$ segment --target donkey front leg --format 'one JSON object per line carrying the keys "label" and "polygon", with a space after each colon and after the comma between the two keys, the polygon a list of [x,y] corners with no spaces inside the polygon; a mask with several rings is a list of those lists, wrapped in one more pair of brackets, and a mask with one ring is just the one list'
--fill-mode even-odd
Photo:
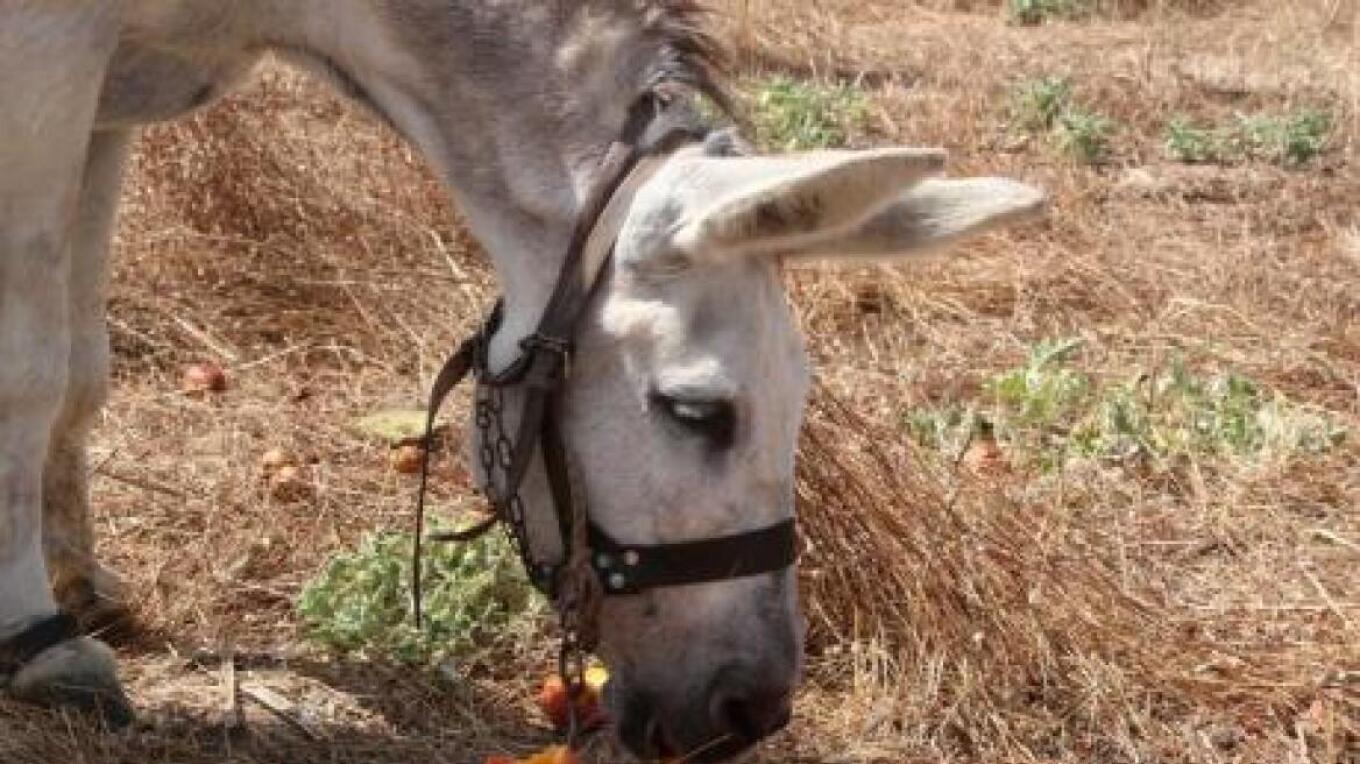
{"label": "donkey front leg", "polygon": [[59,617],[48,579],[42,540],[43,472],[53,428],[63,403],[72,349],[68,297],[70,275],[69,238],[102,80],[118,34],[119,5],[101,0],[20,0],[0,6],[0,688],[23,700],[98,710],[116,724],[130,719],[130,708],[118,682],[111,650],[93,639],[75,636],[69,619]]}
{"label": "donkey front leg", "polygon": [[94,535],[89,511],[87,441],[93,421],[106,399],[111,357],[105,316],[108,258],[130,139],[128,131],[95,132],[90,144],[78,212],[71,242],[71,273],[68,287],[70,352],[64,402],[53,429],[43,476],[43,537],[52,584],[58,603],[92,629],[110,624],[126,616],[126,602],[120,578],[99,564],[94,554]]}

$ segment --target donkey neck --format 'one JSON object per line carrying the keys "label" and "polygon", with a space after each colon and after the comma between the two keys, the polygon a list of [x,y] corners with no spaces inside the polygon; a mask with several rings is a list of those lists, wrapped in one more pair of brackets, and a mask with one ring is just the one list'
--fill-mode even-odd
{"label": "donkey neck", "polygon": [[[503,335],[512,338],[528,333],[550,294],[575,224],[609,147],[625,123],[629,107],[640,93],[665,80],[712,90],[713,46],[697,28],[693,4],[654,0],[247,0],[226,4],[214,0],[125,0],[125,63],[105,96],[108,119],[163,118],[197,104],[194,96],[222,91],[212,85],[237,73],[262,50],[270,50],[325,77],[391,125],[419,148],[452,192],[471,229],[492,259],[508,301]],[[163,90],[168,82],[180,83],[180,91],[148,99],[147,89]]]}
{"label": "donkey neck", "polygon": [[[530,332],[551,293],[576,221],[598,177],[600,164],[625,123],[630,106],[675,55],[664,36],[656,34],[643,3],[608,0],[506,0],[492,4],[481,0],[312,0],[318,7],[294,15],[295,40],[274,40],[272,47],[327,75],[385,119],[421,149],[453,193],[471,229],[493,262],[507,301],[503,337],[493,348],[493,362],[511,351],[514,340]],[[285,7],[298,9],[309,3],[294,0]]]}

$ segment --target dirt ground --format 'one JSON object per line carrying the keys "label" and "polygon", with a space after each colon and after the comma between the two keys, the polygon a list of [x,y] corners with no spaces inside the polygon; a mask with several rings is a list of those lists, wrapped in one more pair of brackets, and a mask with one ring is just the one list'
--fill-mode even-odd
{"label": "dirt ground", "polygon": [[[951,257],[909,266],[790,272],[787,280],[818,371],[799,480],[812,637],[810,679],[791,728],[759,751],[759,761],[1360,763],[1360,60],[1360,11],[1353,0],[1122,3],[1093,19],[1010,25],[994,1],[724,0],[715,20],[733,49],[739,87],[776,73],[864,89],[871,107],[851,143],[946,146],[953,174],[1006,174],[1045,187],[1054,199],[1049,221],[982,238]],[[414,482],[389,468],[387,448],[353,431],[353,419],[382,406],[415,404],[446,352],[491,302],[495,281],[442,193],[410,150],[316,84],[272,66],[239,94],[190,121],[146,131],[129,181],[110,304],[115,360],[113,396],[95,436],[92,481],[102,557],[129,580],[137,626],[112,636],[142,721],[130,732],[106,735],[84,722],[0,701],[0,762],[218,762],[477,762],[488,752],[529,750],[550,739],[530,705],[533,683],[551,663],[548,637],[472,670],[418,671],[386,662],[332,657],[302,641],[292,601],[325,560],[373,530],[409,528]],[[1098,379],[1127,379],[1182,358],[1195,370],[1233,370],[1336,419],[1351,435],[1328,453],[1257,460],[1202,459],[1162,472],[1124,466],[1076,468],[1052,480],[1020,468],[981,473],[914,447],[904,428],[905,411],[978,398],[985,379],[1022,362],[1030,344],[1052,336],[1083,339],[1078,368]],[[1163,128],[1177,114],[1207,121],[1325,107],[1335,123],[1322,154],[1297,168],[1264,161],[1185,165],[1166,156]],[[1016,84],[1049,74],[1069,77],[1075,98],[1118,122],[1106,160],[1088,165],[1011,126]],[[303,456],[304,496],[276,497],[262,476],[261,455],[275,447]],[[224,365],[232,383],[225,394],[201,399],[180,393],[181,368],[207,359]],[[436,499],[444,508],[471,501],[459,466],[441,461]]]}

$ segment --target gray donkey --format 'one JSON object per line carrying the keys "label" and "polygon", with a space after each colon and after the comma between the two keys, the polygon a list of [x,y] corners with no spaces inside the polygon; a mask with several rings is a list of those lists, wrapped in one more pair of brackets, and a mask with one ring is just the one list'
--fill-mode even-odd
{"label": "gray donkey", "polygon": [[[177,117],[214,100],[270,52],[323,75],[414,144],[442,176],[492,259],[504,291],[503,313],[482,354],[485,374],[511,366],[539,324],[582,216],[620,132],[637,119],[639,98],[675,104],[697,91],[722,100],[718,58],[693,0],[6,0],[0,4],[0,689],[19,699],[99,710],[115,723],[131,717],[110,649],[75,630],[70,615],[119,606],[118,579],[94,561],[88,506],[86,440],[107,391],[110,359],[104,312],[108,257],[125,159],[136,126]],[[614,195],[594,232],[613,244],[573,328],[573,359],[548,416],[570,457],[593,527],[625,547],[661,549],[792,525],[794,452],[808,380],[805,356],[782,290],[781,269],[788,263],[825,258],[902,258],[1042,210],[1041,192],[1001,178],[942,179],[939,151],[898,149],[756,157],[726,133],[695,131],[655,153],[647,170]],[[731,758],[787,723],[801,667],[802,628],[792,565],[744,569],[742,560],[765,552],[747,548],[716,559],[719,574],[604,598],[598,613],[600,654],[613,670],[606,700],[622,741],[640,757],[689,754],[705,762]],[[522,476],[522,535],[530,560],[561,561],[567,545],[553,510],[552,474],[536,459]]]}

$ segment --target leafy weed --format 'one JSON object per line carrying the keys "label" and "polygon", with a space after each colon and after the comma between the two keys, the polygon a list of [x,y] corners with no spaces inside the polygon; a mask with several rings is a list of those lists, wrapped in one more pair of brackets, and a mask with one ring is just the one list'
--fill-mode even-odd
{"label": "leafy weed", "polygon": [[1174,160],[1186,163],[1213,163],[1226,161],[1232,153],[1231,139],[1223,130],[1199,126],[1184,117],[1176,117],[1166,127],[1164,144],[1167,152]]}
{"label": "leafy weed", "polygon": [[862,91],[849,85],[826,85],[780,76],[768,80],[759,87],[755,98],[754,123],[757,142],[771,150],[794,151],[845,147],[854,131],[863,127],[868,117],[868,99]]}
{"label": "leafy weed", "polygon": [[983,386],[990,399],[967,405],[915,411],[907,416],[909,430],[918,444],[955,456],[986,426],[1015,461],[1046,472],[1074,459],[1093,459],[1114,463],[1165,462],[1181,458],[1215,458],[1236,459],[1323,453],[1345,440],[1346,430],[1323,410],[1299,404],[1236,373],[1196,375],[1176,360],[1168,368],[1123,382],[1104,383],[1068,365],[1082,345],[1077,339],[1041,342],[1032,348],[1024,365],[991,377]]}
{"label": "leafy weed", "polygon": [[304,589],[296,606],[310,639],[342,652],[374,652],[405,662],[421,663],[468,652],[498,641],[511,625],[530,618],[540,610],[540,601],[522,571],[518,557],[504,536],[495,532],[470,543],[426,547],[422,568],[424,619],[422,630],[414,626],[409,588],[411,536],[391,533],[368,537],[355,550],[332,557],[318,575]]}
{"label": "leafy weed", "polygon": [[1239,117],[1237,128],[1244,150],[1250,155],[1289,166],[1301,165],[1313,159],[1323,151],[1327,144],[1333,125],[1332,115],[1323,111],[1307,109],[1284,116],[1265,116],[1259,115]]}
{"label": "leafy weed", "polygon": [[1072,100],[1071,85],[1067,77],[1045,76],[1025,81],[1018,86],[1013,97],[1012,112],[1016,125],[1022,129],[1031,132],[1041,132],[1051,130],[1057,123],[1059,118],[1068,108]]}
{"label": "leafy weed", "polygon": [[1014,125],[1027,133],[1048,135],[1064,153],[1080,162],[1096,165],[1109,157],[1111,140],[1118,126],[1114,120],[1082,105],[1074,99],[1070,80],[1063,77],[1047,76],[1024,81],[1017,86],[1011,98],[1011,118]]}
{"label": "leafy weed", "polygon": [[1060,117],[1057,132],[1058,144],[1065,153],[1077,160],[1087,164],[1096,164],[1106,160],[1110,151],[1110,142],[1116,129],[1116,123],[1111,119],[1099,113],[1074,107],[1069,109]]}
{"label": "leafy weed", "polygon": [[1184,117],[1175,117],[1166,127],[1165,144],[1168,154],[1176,160],[1189,163],[1206,162],[1225,162],[1255,159],[1296,167],[1311,161],[1326,149],[1333,126],[1333,120],[1329,112],[1307,109],[1283,116],[1271,115],[1239,115],[1234,123],[1215,127],[1197,126]]}
{"label": "leafy weed", "polygon": [[1037,25],[1053,19],[1076,19],[1088,16],[1097,10],[1098,3],[1093,0],[1007,0],[1006,7],[1007,18],[1013,23],[1025,25]]}

